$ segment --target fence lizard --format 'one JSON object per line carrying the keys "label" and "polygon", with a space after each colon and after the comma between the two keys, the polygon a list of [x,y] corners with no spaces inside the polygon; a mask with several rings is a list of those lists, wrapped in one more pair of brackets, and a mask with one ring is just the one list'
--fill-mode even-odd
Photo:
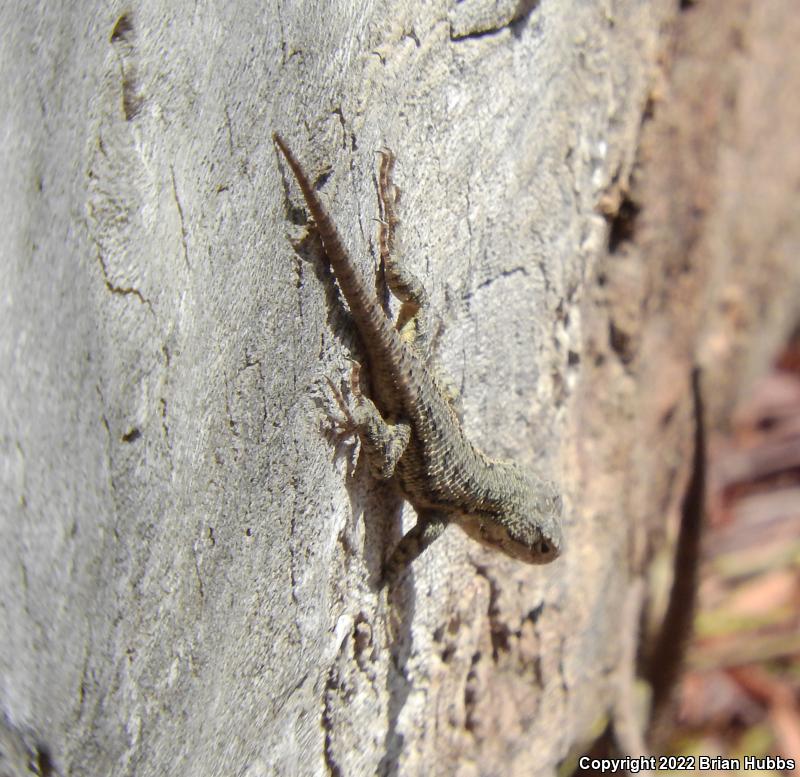
{"label": "fence lizard", "polygon": [[380,251],[389,290],[402,302],[396,325],[391,321],[348,254],[335,225],[299,163],[280,135],[274,132],[273,139],[294,174],[320,236],[328,260],[341,289],[364,346],[371,387],[369,398],[359,388],[358,366],[353,368],[353,408],[344,407],[351,425],[358,435],[372,474],[381,479],[392,479],[417,512],[418,522],[400,541],[384,568],[384,580],[389,583],[442,533],[449,521],[457,524],[472,538],[515,559],[534,564],[548,563],[558,556],[562,548],[561,498],[552,484],[525,471],[517,463],[490,459],[466,438],[454,408],[453,394],[427,365],[422,350],[428,333],[424,323],[425,294],[420,281],[393,259],[393,248],[398,192],[390,180],[395,157],[387,150],[380,151],[379,196],[383,213],[380,222]]}

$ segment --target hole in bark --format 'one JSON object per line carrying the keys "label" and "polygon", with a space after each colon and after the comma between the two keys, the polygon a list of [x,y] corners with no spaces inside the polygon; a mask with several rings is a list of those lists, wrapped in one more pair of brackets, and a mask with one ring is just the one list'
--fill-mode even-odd
{"label": "hole in bark", "polygon": [[131,443],[136,441],[141,437],[141,433],[139,429],[134,427],[122,436],[122,441],[127,443]]}
{"label": "hole in bark", "polygon": [[629,198],[625,198],[621,203],[616,214],[611,220],[610,224],[609,243],[609,252],[614,254],[623,242],[628,242],[632,239],[635,232],[636,220],[640,211],[640,207]]}
{"label": "hole in bark", "polygon": [[630,336],[615,325],[613,321],[609,325],[609,339],[611,347],[618,355],[623,364],[631,363],[633,355],[632,341]]}

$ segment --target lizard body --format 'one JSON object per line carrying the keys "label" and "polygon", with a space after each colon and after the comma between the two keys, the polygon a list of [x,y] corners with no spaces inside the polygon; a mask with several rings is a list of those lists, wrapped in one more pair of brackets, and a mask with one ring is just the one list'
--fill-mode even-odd
{"label": "lizard body", "polygon": [[466,438],[449,395],[424,361],[411,336],[422,335],[419,312],[424,305],[424,291],[416,278],[393,261],[394,204],[398,194],[390,182],[394,158],[389,151],[383,151],[378,193],[384,210],[381,225],[381,255],[390,289],[402,302],[397,329],[385,312],[347,252],[334,223],[296,158],[277,132],[272,137],[293,172],[319,233],[328,259],[364,345],[372,388],[369,399],[361,394],[356,379],[353,384],[356,407],[346,413],[359,436],[374,476],[394,480],[418,514],[418,523],[402,538],[386,566],[386,577],[391,581],[453,521],[473,538],[516,559],[530,563],[546,563],[558,557],[561,549],[561,498],[551,483],[532,476],[514,462],[492,460]]}

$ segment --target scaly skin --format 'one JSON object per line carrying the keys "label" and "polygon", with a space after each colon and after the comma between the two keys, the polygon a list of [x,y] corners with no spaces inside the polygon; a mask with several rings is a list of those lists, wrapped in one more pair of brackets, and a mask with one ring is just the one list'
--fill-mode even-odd
{"label": "scaly skin", "polygon": [[[346,251],[336,227],[300,165],[278,133],[272,137],[291,168],[318,229],[328,259],[365,347],[372,390],[370,399],[361,395],[354,380],[356,407],[347,413],[361,440],[374,475],[393,479],[418,514],[418,524],[404,536],[387,564],[384,575],[391,581],[438,536],[449,522],[457,523],[469,536],[520,561],[537,564],[548,563],[561,554],[561,498],[551,483],[535,478],[513,462],[491,460],[467,439],[451,403],[413,344],[395,328]],[[391,234],[396,220],[389,176],[394,157],[384,151],[381,172],[381,199],[388,236],[380,235],[384,263],[392,246]],[[417,282],[392,263],[393,291],[401,287],[405,302]],[[410,301],[416,310],[423,303],[416,298]]]}

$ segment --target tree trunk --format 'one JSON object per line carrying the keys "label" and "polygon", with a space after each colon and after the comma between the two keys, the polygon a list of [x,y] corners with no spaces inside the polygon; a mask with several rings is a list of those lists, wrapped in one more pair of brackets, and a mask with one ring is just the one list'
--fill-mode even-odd
{"label": "tree trunk", "polygon": [[[569,767],[614,718],[618,741],[632,753],[643,745],[631,700],[641,620],[658,618],[647,571],[674,532],[690,471],[693,420],[688,375],[699,364],[712,419],[719,423],[799,317],[797,106],[799,24],[788,0],[708,0],[679,13],[669,2],[328,2],[127,5],[127,11],[8,2],[2,8],[2,213],[0,333],[0,480],[1,494],[0,750],[17,771],[66,775],[549,774]],[[376,254],[376,150],[387,145],[397,156],[400,258],[425,281],[434,323],[435,366],[460,388],[466,434],[490,455],[514,459],[562,484],[567,548],[554,564],[533,568],[483,549],[452,526],[390,590],[377,585],[382,562],[416,517],[393,490],[373,479],[332,425],[336,407],[327,380],[345,386],[359,350],[295,188],[273,147],[271,132],[282,133],[320,189],[356,263],[384,295]]]}

